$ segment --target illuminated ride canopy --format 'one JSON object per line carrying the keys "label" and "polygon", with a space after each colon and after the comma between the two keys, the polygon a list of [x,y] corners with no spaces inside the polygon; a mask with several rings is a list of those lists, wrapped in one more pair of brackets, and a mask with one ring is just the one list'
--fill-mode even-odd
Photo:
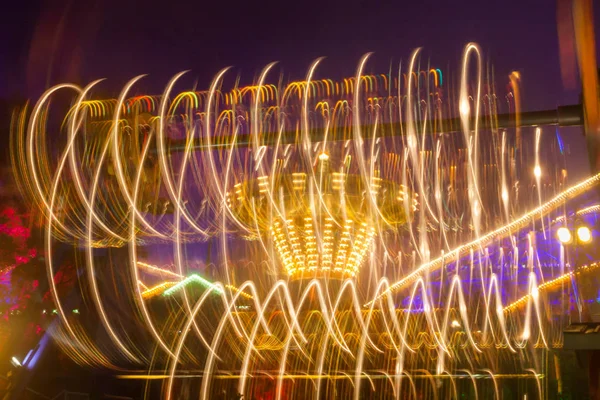
{"label": "illuminated ride canopy", "polygon": [[323,153],[319,156],[315,173],[274,174],[272,178],[263,175],[257,179],[236,184],[227,197],[227,204],[237,217],[249,226],[256,226],[259,236],[267,232],[273,242],[285,271],[291,279],[330,278],[346,279],[356,275],[372,243],[377,231],[397,227],[406,222],[404,215],[405,197],[410,196],[401,186],[380,178],[376,174],[367,180],[359,175],[336,172],[331,168],[328,155]]}

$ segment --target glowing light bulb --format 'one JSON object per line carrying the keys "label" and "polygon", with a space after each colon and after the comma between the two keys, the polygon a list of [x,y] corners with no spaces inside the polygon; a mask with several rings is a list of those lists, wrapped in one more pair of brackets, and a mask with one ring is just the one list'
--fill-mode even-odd
{"label": "glowing light bulb", "polygon": [[587,243],[591,242],[592,238],[592,233],[590,229],[586,226],[581,226],[577,228],[577,237],[579,241],[583,243]]}
{"label": "glowing light bulb", "polygon": [[562,227],[557,230],[557,236],[560,242],[564,244],[570,243],[572,239],[572,237],[571,233],[569,229],[565,227]]}
{"label": "glowing light bulb", "polygon": [[538,165],[537,164],[534,168],[534,176],[537,178],[541,177],[541,167]]}
{"label": "glowing light bulb", "polygon": [[326,153],[322,153],[319,155],[319,159],[322,161],[325,161],[329,159],[329,157]]}
{"label": "glowing light bulb", "polygon": [[461,326],[459,322],[457,320],[453,320],[451,323],[451,327],[455,328],[459,328]]}

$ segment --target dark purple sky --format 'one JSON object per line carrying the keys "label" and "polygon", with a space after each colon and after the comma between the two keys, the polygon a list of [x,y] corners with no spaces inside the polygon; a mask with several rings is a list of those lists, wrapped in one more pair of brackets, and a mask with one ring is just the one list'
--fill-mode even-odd
{"label": "dark purple sky", "polygon": [[[280,61],[282,70],[293,79],[301,79],[311,61],[318,56],[328,56],[319,73],[336,78],[352,75],[362,54],[371,51],[376,52],[367,69],[372,72],[387,72],[390,61],[406,60],[414,47],[424,46],[424,59],[445,70],[449,64],[456,73],[464,43],[475,41],[481,45],[485,58],[495,65],[498,85],[504,85],[511,70],[521,71],[524,88],[524,105],[526,109],[544,109],[577,101],[579,90],[565,90],[560,75],[555,0],[457,1],[358,1],[217,1],[107,1],[95,0],[77,1],[53,0],[43,1],[13,2],[13,9],[5,12],[0,27],[3,39],[0,43],[0,98],[17,94],[30,98],[38,96],[47,85],[69,80],[82,84],[99,77],[109,78],[102,86],[107,94],[114,95],[126,80],[137,74],[150,73],[143,86],[150,92],[160,92],[170,76],[184,69],[191,69],[199,88],[205,88],[214,74],[222,67],[232,65],[241,73],[243,82],[250,83],[257,72],[269,61]],[[598,28],[600,6],[595,11]]]}

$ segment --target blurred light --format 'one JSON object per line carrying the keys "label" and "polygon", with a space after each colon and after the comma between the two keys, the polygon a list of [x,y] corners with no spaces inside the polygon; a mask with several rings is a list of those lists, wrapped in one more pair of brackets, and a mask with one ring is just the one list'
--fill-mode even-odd
{"label": "blurred light", "polygon": [[461,100],[459,106],[459,111],[462,116],[466,116],[469,115],[470,110],[470,106],[468,100],[466,99]]}
{"label": "blurred light", "polygon": [[571,242],[572,238],[572,237],[571,233],[569,229],[565,227],[562,227],[557,230],[557,236],[560,242],[564,244],[567,244]]}
{"label": "blurred light", "polygon": [[541,167],[538,165],[537,164],[534,168],[534,176],[538,178],[541,177]]}
{"label": "blurred light", "polygon": [[28,362],[33,353],[33,349],[30,349],[23,361],[23,365],[27,365]]}
{"label": "blurred light", "polygon": [[461,326],[459,322],[457,320],[453,320],[451,323],[451,327],[455,328],[459,328]]}
{"label": "blurred light", "polygon": [[582,243],[587,243],[591,242],[592,238],[592,234],[590,229],[586,226],[581,226],[577,228],[577,234],[578,240]]}
{"label": "blurred light", "polygon": [[11,358],[11,362],[15,367],[19,367],[22,366],[19,360],[14,356]]}

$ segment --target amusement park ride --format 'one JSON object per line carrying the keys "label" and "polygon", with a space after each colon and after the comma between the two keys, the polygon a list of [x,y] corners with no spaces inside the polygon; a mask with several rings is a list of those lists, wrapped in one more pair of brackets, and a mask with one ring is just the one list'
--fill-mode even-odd
{"label": "amusement park ride", "polygon": [[[315,78],[321,58],[311,65],[304,80],[277,86],[268,83],[273,64],[266,66],[253,86],[223,90],[223,69],[205,92],[174,92],[184,73],[177,74],[159,96],[130,96],[141,77],[131,79],[115,100],[93,100],[94,82],[84,88],[66,83],[49,89],[33,107],[16,113],[12,163],[24,193],[45,218],[47,272],[58,319],[47,333],[78,364],[117,372],[123,378],[144,380],[146,396],[156,390],[167,399],[194,394],[208,400],[227,392],[256,398],[270,392],[276,399],[461,397],[500,398],[502,392],[529,398],[555,398],[562,390],[565,372],[558,354],[564,350],[586,351],[580,366],[589,369],[592,394],[597,395],[600,329],[595,317],[600,254],[594,245],[600,208],[597,192],[600,181],[600,111],[594,41],[579,31],[578,52],[583,87],[582,104],[526,113],[520,109],[518,75],[511,75],[511,91],[503,98],[483,76],[482,58],[478,45],[467,44],[457,85],[437,69],[419,70],[420,50],[415,50],[399,74],[365,75],[369,54],[361,58],[355,76],[338,82]],[[592,176],[579,182],[569,182],[560,128],[582,126],[587,139]],[[62,299],[53,283],[54,260],[66,242],[82,261],[79,289]],[[11,398],[18,398],[43,352],[42,345],[22,363],[20,377]],[[48,102],[59,92],[71,92],[73,101],[58,118]],[[194,259],[216,253],[206,269],[194,267]],[[76,318],[67,311],[73,304],[90,318]]]}

